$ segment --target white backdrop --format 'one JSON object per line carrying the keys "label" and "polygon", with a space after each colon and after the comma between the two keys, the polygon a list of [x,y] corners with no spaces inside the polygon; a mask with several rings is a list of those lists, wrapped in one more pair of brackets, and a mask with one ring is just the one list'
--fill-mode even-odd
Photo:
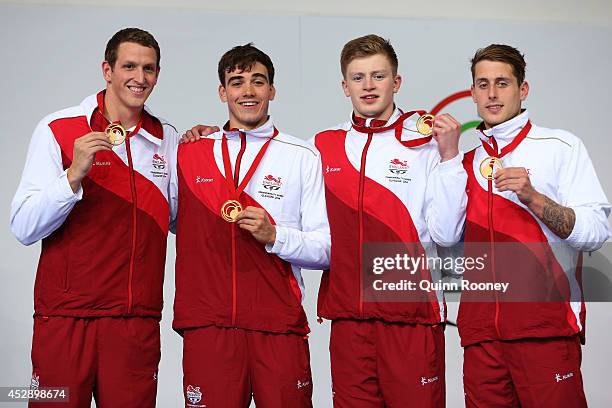
{"label": "white backdrop", "polygon": [[[525,53],[531,92],[527,104],[535,124],[568,129],[582,138],[587,146],[608,197],[612,197],[612,185],[608,118],[612,109],[612,83],[608,77],[612,71],[611,25],[526,22],[501,22],[285,16],[212,13],[200,10],[145,8],[42,6],[23,6],[0,4],[0,32],[2,43],[0,86],[4,96],[0,103],[1,140],[5,146],[0,194],[2,206],[8,221],[10,203],[20,177],[31,132],[43,115],[75,104],[104,87],[100,67],[106,42],[120,27],[135,26],[152,31],[162,47],[161,79],[148,104],[154,112],[170,120],[181,132],[196,122],[221,124],[227,119],[226,107],[218,101],[216,65],[220,55],[232,46],[252,41],[270,55],[275,62],[277,97],[270,107],[279,129],[302,138],[310,138],[315,132],[343,121],[350,112],[350,103],[340,89],[339,52],[344,43],[354,37],[374,32],[392,40],[399,57],[403,86],[396,100],[403,109],[430,108],[446,96],[470,86],[469,60],[476,48],[500,41],[515,45]],[[0,266],[0,387],[29,384],[34,275],[41,244],[23,248],[11,235],[8,226],[0,230],[0,245],[4,261]],[[583,365],[587,397],[592,407],[612,406],[612,397],[607,383],[612,335],[609,303],[589,304],[587,337]],[[181,338],[170,329],[174,284],[174,237],[170,238],[168,253],[158,398],[160,408],[181,406]],[[329,323],[317,324],[315,306],[320,272],[304,272],[307,289],[305,304],[312,328],[311,345],[315,407],[331,407],[328,347]],[[455,328],[447,327],[447,406],[462,407],[461,368],[462,353]],[[447,107],[462,123],[476,119],[474,105],[466,98]],[[477,141],[464,133],[462,147],[472,147]],[[457,305],[450,303],[449,316],[453,321]]]}

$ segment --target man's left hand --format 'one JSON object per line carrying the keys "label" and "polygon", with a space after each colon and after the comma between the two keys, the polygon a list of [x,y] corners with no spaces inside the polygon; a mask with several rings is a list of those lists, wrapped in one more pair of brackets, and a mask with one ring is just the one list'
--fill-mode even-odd
{"label": "man's left hand", "polygon": [[528,207],[540,194],[535,190],[530,181],[528,170],[523,167],[509,167],[498,170],[494,175],[494,179],[495,187],[500,191],[511,191],[515,193],[520,201]]}
{"label": "man's left hand", "polygon": [[435,117],[433,129],[433,137],[438,144],[439,153],[442,162],[449,160],[457,156],[459,152],[458,144],[461,131],[461,124],[449,114],[442,114]]}

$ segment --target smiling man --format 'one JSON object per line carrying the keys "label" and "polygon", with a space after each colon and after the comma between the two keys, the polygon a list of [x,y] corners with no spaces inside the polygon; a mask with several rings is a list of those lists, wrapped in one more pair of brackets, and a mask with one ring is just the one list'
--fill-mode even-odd
{"label": "smiling man", "polygon": [[[319,316],[332,320],[330,348],[334,406],[342,408],[381,407],[442,407],[445,403],[444,328],[446,313],[442,292],[427,293],[419,288],[419,280],[414,282],[417,289],[407,296],[397,298],[391,292],[371,295],[372,270],[362,263],[372,243],[385,243],[415,258],[436,256],[436,244],[450,246],[460,239],[464,222],[466,201],[466,174],[461,165],[462,154],[458,148],[460,124],[446,113],[435,118],[430,134],[418,124],[419,112],[404,112],[394,105],[395,94],[399,91],[402,79],[398,74],[398,59],[390,42],[374,34],[350,40],[343,48],[340,61],[344,94],[351,99],[353,111],[350,120],[316,135],[313,142],[321,153],[333,250],[330,269],[323,274],[319,292],[318,309]],[[424,268],[402,277],[431,281],[440,279],[439,271]]]}
{"label": "smiling man", "polygon": [[176,290],[173,327],[183,335],[184,396],[186,407],[246,407],[253,396],[257,406],[272,408],[295,407],[311,407],[312,385],[307,335],[309,331],[307,319],[301,304],[304,291],[301,268],[320,269],[329,266],[330,244],[320,158],[315,148],[306,142],[278,131],[268,113],[270,103],[275,97],[274,67],[269,57],[251,44],[235,47],[224,54],[218,63],[219,97],[228,106],[229,120],[223,128],[196,143],[180,145],[178,156],[179,191],[179,216],[177,222]]}
{"label": "smiling man", "polygon": [[93,394],[97,407],[155,407],[158,362],[160,358],[159,320],[161,316],[167,233],[171,216],[175,211],[176,176],[173,172],[177,142],[177,131],[165,121],[154,116],[144,105],[159,77],[160,48],[151,33],[135,28],[127,28],[116,33],[108,42],[102,67],[106,89],[85,99],[81,104],[49,115],[38,124],[32,137],[22,179],[11,206],[11,229],[20,242],[27,245],[43,240],[34,293],[34,331],[32,349],[32,387],[67,387],[69,394],[69,403],[45,403],[50,407],[90,407]]}
{"label": "smiling man", "polygon": [[528,111],[521,108],[529,93],[529,86],[525,79],[525,60],[519,50],[507,45],[494,44],[477,51],[472,60],[471,70],[473,78],[472,95],[482,122],[477,131],[482,145],[465,154],[464,166],[468,174],[468,205],[465,232],[465,248],[488,256],[487,268],[476,275],[466,272],[465,279],[508,284],[508,291],[488,299],[480,293],[463,292],[459,311],[458,326],[464,353],[464,386],[466,407],[586,407],[581,374],[581,346],[585,333],[585,305],[581,289],[581,251],[596,251],[611,235],[608,219],[610,207],[582,141],[567,131],[540,127],[532,123]]}

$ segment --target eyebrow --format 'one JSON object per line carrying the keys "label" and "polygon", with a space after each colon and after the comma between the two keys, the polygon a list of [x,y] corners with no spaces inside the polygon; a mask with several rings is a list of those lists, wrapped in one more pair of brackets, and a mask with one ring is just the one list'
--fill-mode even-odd
{"label": "eyebrow", "polygon": [[[234,75],[227,79],[228,83],[229,83],[235,80],[243,80],[245,77],[242,75]],[[261,78],[267,81],[268,81],[268,79],[264,74],[258,73],[254,73],[252,76],[252,77],[257,78]]]}
{"label": "eyebrow", "polygon": [[[383,74],[388,72],[388,70],[383,69],[381,70],[372,71],[370,74]],[[348,74],[352,76],[357,75],[365,75],[365,73],[360,71],[356,71],[358,72],[349,72]]]}
{"label": "eyebrow", "polygon": [[[511,81],[511,79],[510,77],[500,76],[495,78],[494,77],[494,81],[504,80],[507,81]],[[487,78],[480,77],[482,78],[476,78],[475,82],[480,82],[487,81],[488,83],[489,79]]]}

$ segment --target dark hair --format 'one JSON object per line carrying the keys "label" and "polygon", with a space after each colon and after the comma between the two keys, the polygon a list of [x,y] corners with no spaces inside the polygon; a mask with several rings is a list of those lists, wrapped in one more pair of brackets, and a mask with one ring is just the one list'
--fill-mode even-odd
{"label": "dark hair", "polygon": [[500,44],[492,44],[486,47],[478,49],[471,61],[471,67],[472,79],[475,80],[475,67],[477,63],[484,60],[501,62],[509,64],[512,67],[513,73],[517,79],[519,87],[524,81],[525,77],[526,63],[524,59],[524,55],[517,49],[508,45]]}
{"label": "dark hair", "polygon": [[143,46],[152,48],[156,51],[157,57],[157,66],[159,69],[160,63],[160,48],[153,35],[146,31],[138,28],[125,28],[115,33],[108,42],[105,51],[105,59],[113,69],[117,58],[118,50],[121,43],[128,42],[136,43]]}
{"label": "dark hair", "polygon": [[224,54],[219,61],[218,66],[218,74],[221,85],[225,87],[225,75],[236,70],[241,71],[248,71],[258,62],[266,67],[268,74],[268,80],[270,85],[273,85],[275,72],[273,64],[269,56],[254,46],[252,42],[244,45],[234,47]]}
{"label": "dark hair", "polygon": [[349,63],[356,58],[361,58],[379,54],[381,54],[387,57],[392,66],[393,74],[396,75],[398,68],[398,58],[389,40],[384,39],[378,35],[370,34],[352,40],[345,44],[342,50],[340,60],[341,70],[343,77],[346,77],[346,70]]}

